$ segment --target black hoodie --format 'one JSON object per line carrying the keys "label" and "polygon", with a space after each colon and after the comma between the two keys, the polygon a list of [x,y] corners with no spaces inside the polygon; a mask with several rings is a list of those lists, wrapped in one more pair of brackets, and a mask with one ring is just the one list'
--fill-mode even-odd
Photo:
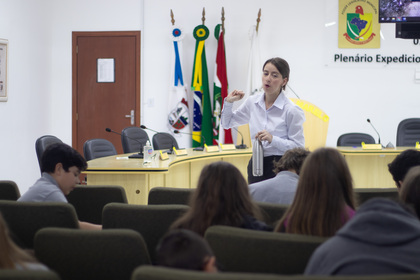
{"label": "black hoodie", "polygon": [[420,273],[420,222],[418,218],[394,201],[382,198],[374,198],[363,204],[356,212],[355,216],[338,231],[336,235],[317,248],[306,267],[305,274],[310,275],[357,275]]}

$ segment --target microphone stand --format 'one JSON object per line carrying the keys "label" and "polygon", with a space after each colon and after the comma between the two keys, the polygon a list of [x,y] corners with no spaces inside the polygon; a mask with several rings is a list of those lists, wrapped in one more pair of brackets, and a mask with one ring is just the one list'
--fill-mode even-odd
{"label": "microphone stand", "polygon": [[233,127],[241,136],[241,144],[239,145],[234,146],[238,149],[246,149],[247,147],[244,143],[244,138],[242,133],[235,127]]}
{"label": "microphone stand", "polygon": [[[144,125],[140,125],[140,128],[144,129],[149,130],[156,133],[157,134],[161,134],[167,136],[167,135],[162,132],[159,132],[149,128]],[[170,149],[166,151],[166,153],[170,154],[174,153],[173,152],[174,143],[172,138],[168,137],[171,141],[171,145]]]}
{"label": "microphone stand", "polygon": [[[143,151],[144,146],[142,142],[138,140],[137,139],[126,136],[124,137],[127,137],[129,139],[134,141],[140,144],[141,148],[140,147],[140,152],[136,154],[131,154],[133,155],[128,156],[128,158],[138,158],[142,159],[144,158]],[[112,130],[109,128],[104,129],[108,132],[111,132],[120,135],[122,138],[122,134]]]}
{"label": "microphone stand", "polygon": [[[203,145],[201,147],[197,147],[192,150],[194,151],[202,151],[204,150],[204,146],[206,143],[205,139],[203,135],[200,135],[200,137],[201,137],[203,141]],[[183,134],[195,136],[191,133],[182,132],[178,130],[177,130],[172,131],[176,134]]]}

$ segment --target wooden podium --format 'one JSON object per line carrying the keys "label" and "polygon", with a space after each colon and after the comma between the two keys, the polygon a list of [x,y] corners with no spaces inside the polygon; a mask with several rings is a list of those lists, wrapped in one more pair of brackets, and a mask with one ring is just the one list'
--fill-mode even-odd
{"label": "wooden podium", "polygon": [[[326,145],[327,131],[328,133],[329,118],[327,114],[315,105],[307,101],[295,98],[288,98],[293,102],[300,107],[304,111],[306,120],[303,125],[305,140],[305,147],[312,151],[319,147],[323,147]],[[252,143],[248,124],[242,126],[237,129],[244,135],[244,142],[248,147],[252,147]],[[238,146],[242,142],[241,137],[237,137],[237,142]]]}

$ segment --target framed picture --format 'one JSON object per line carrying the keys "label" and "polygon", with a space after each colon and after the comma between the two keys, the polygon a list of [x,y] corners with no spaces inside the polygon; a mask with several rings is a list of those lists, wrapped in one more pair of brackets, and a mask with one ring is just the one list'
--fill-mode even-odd
{"label": "framed picture", "polygon": [[6,102],[8,98],[7,89],[7,78],[8,58],[8,40],[4,39],[0,39],[0,101],[2,102]]}

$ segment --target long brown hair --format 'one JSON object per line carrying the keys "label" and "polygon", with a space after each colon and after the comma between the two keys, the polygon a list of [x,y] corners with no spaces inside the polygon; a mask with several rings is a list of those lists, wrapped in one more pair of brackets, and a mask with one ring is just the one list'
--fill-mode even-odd
{"label": "long brown hair", "polygon": [[242,226],[244,216],[250,215],[260,219],[259,207],[253,202],[249,193],[248,184],[239,170],[233,165],[227,162],[219,161],[204,167],[200,175],[197,188],[192,195],[189,203],[190,207],[189,211],[173,223],[171,229],[179,228],[183,228],[191,230],[203,236],[208,227],[214,225]]}
{"label": "long brown hair", "polygon": [[25,263],[32,262],[36,262],[34,258],[33,258],[27,253],[22,249],[17,246],[9,236],[9,231],[7,225],[0,212],[0,269],[15,269],[15,264],[19,264],[25,268]]}
{"label": "long brown hair", "polygon": [[292,233],[321,236],[324,237],[333,236],[348,218],[345,210],[346,205],[355,210],[355,206],[351,174],[344,158],[339,151],[333,148],[320,148],[311,153],[306,159],[302,168],[295,197],[293,202],[276,227],[275,231],[284,231],[288,233]]}

